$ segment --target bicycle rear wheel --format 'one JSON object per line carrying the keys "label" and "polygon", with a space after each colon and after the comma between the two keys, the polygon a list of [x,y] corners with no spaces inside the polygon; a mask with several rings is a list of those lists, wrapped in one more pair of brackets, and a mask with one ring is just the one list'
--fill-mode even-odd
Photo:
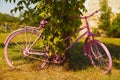
{"label": "bicycle rear wheel", "polygon": [[11,34],[10,34],[6,40],[5,44],[4,53],[5,59],[7,62],[7,63],[10,67],[17,68],[21,68],[28,63],[32,61],[34,61],[34,59],[41,60],[45,60],[45,55],[44,57],[45,51],[45,47],[42,42],[43,42],[42,35],[38,33],[40,32],[34,28],[21,28],[23,29],[19,29],[15,31]]}
{"label": "bicycle rear wheel", "polygon": [[91,61],[94,66],[101,70],[105,73],[109,73],[111,71],[112,67],[112,59],[110,53],[104,44],[96,40],[92,40],[90,46],[90,56],[89,56]]}

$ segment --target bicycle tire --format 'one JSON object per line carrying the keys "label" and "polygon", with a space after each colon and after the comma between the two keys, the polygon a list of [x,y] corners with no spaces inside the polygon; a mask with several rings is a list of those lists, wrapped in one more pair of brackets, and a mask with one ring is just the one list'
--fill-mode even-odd
{"label": "bicycle tire", "polygon": [[[43,59],[44,61],[45,57],[44,56],[30,55],[29,54],[27,55],[28,54],[23,52],[27,49],[26,48],[30,47],[30,45],[32,45],[36,38],[37,39],[39,37],[39,39],[36,43],[36,44],[33,45],[30,50],[35,52],[36,50],[36,52],[41,50],[45,52],[45,46],[44,49],[42,45],[42,47],[40,47],[41,43],[40,45],[40,39],[42,42],[42,35],[40,38],[39,35],[40,37],[40,34],[38,30],[35,29],[37,28],[31,27],[31,28],[30,27],[26,28],[19,29],[10,34],[6,40],[4,49],[4,53],[5,59],[8,65],[13,68],[20,68],[24,65],[28,63],[33,60],[36,59],[38,60],[39,58],[40,60]],[[28,59],[30,60],[27,60]]]}
{"label": "bicycle tire", "polygon": [[99,69],[104,73],[109,73],[111,71],[112,67],[112,59],[109,51],[105,45],[99,41],[97,40],[92,40],[89,45],[90,45],[90,53],[89,57],[93,66],[97,67]]}

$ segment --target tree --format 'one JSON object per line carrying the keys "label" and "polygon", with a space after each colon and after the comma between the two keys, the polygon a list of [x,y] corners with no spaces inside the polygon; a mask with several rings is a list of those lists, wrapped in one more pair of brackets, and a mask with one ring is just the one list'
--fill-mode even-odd
{"label": "tree", "polygon": [[[15,12],[18,10],[22,12],[23,12],[23,20],[27,19],[28,20],[32,20],[32,23],[39,23],[39,19],[38,21],[34,20],[34,18],[42,19],[46,17],[51,16],[51,19],[48,25],[47,26],[49,27],[45,27],[45,32],[44,30],[45,36],[45,41],[47,41],[50,45],[52,49],[51,50],[53,51],[59,49],[63,50],[64,52],[65,50],[65,46],[70,44],[70,39],[64,42],[63,40],[66,36],[71,35],[72,35],[74,31],[76,31],[79,27],[81,23],[81,20],[76,18],[72,19],[72,16],[78,16],[82,15],[82,12],[85,11],[86,11],[84,4],[85,0],[21,0],[17,2],[17,6],[10,12]],[[69,57],[69,52],[65,52],[65,56],[66,55],[68,59]],[[18,0],[4,0],[7,1],[11,2],[15,2]],[[34,6],[31,6],[32,5]],[[35,17],[36,16],[38,17]]]}
{"label": "tree", "polygon": [[102,12],[100,17],[100,21],[99,19],[100,23],[99,28],[102,29],[106,34],[106,32],[110,27],[110,22],[111,24],[110,19],[111,9],[112,8],[108,6],[108,0],[100,0],[99,5],[100,3],[100,9]]}
{"label": "tree", "polygon": [[113,37],[120,38],[120,13],[118,14],[116,14],[116,16],[112,21],[111,27],[108,29],[107,34],[109,37]]}

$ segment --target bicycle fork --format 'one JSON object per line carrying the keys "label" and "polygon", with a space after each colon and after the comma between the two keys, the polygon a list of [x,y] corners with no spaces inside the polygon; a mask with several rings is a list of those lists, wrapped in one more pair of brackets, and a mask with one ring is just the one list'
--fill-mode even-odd
{"label": "bicycle fork", "polygon": [[[84,55],[89,57],[91,64],[95,65],[92,59],[91,46],[92,48],[92,41],[94,41],[94,35],[92,33],[90,36],[89,34],[85,41],[83,46],[84,54]],[[93,54],[94,56],[96,55],[94,54]],[[91,38],[93,39],[90,39]]]}

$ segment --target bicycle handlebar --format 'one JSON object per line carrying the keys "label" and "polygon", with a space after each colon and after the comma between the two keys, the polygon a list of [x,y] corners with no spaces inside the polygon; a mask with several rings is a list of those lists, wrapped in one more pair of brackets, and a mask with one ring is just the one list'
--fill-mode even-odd
{"label": "bicycle handlebar", "polygon": [[97,10],[95,11],[91,14],[87,16],[69,16],[69,19],[78,18],[82,19],[86,19],[93,16],[95,14],[99,12],[101,10]]}
{"label": "bicycle handlebar", "polygon": [[84,19],[86,19],[90,17],[99,12],[99,10],[97,10],[91,14],[87,16],[79,16],[79,18]]}

